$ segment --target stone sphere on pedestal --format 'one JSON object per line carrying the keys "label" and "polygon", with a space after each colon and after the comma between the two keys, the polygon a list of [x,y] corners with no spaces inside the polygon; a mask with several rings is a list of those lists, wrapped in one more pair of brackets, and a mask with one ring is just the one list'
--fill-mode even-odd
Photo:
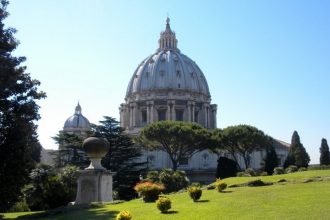
{"label": "stone sphere on pedestal", "polygon": [[101,165],[101,159],[106,155],[109,150],[110,146],[108,141],[106,139],[94,137],[90,137],[86,139],[85,139],[82,145],[83,148],[87,155],[90,159],[91,161],[90,165],[85,169],[104,170],[106,169]]}
{"label": "stone sphere on pedestal", "polygon": [[94,137],[91,137],[84,140],[82,147],[91,161],[89,167],[84,170],[80,171],[80,175],[78,179],[77,196],[74,204],[88,204],[92,202],[108,202],[112,201],[112,185],[113,181],[112,178],[115,173],[105,169],[101,164],[101,159],[106,155],[110,148],[109,143],[106,139]]}

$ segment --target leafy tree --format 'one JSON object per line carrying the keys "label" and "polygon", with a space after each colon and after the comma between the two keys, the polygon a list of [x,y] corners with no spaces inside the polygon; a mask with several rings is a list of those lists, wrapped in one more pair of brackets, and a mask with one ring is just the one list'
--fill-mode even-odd
{"label": "leafy tree", "polygon": [[178,121],[160,121],[149,125],[143,128],[138,139],[139,142],[144,145],[151,150],[158,150],[166,152],[169,156],[172,163],[172,168],[175,172],[177,170],[180,160],[184,158],[190,158],[196,153],[204,150],[210,148],[212,143],[211,138],[211,133],[201,126],[199,124],[182,122]]}
{"label": "leafy tree", "polygon": [[239,161],[237,156],[241,156],[243,159],[245,167],[246,168],[250,167],[251,157],[251,153],[254,151],[264,149],[267,145],[268,140],[266,135],[260,130],[252,126],[246,125],[240,125],[236,126],[230,126],[222,130],[218,129],[214,131],[213,136],[217,143],[216,148],[213,149],[214,152],[218,152],[219,155],[224,150],[230,153],[232,159],[236,162],[240,169]]}
{"label": "leafy tree", "polygon": [[34,122],[40,118],[38,111],[39,107],[35,101],[45,97],[45,93],[38,91],[39,81],[30,78],[30,74],[25,72],[26,67],[20,65],[25,61],[25,57],[16,57],[11,54],[19,44],[13,35],[17,31],[12,28],[5,28],[4,20],[8,15],[6,8],[9,3],[5,0],[1,0],[0,5],[0,193],[0,212],[6,211],[13,205],[20,195],[21,189],[28,180],[29,172],[40,159],[40,153],[41,147],[36,133],[37,127]]}
{"label": "leafy tree", "polygon": [[310,158],[308,154],[303,146],[300,141],[300,138],[296,130],[294,132],[292,136],[291,143],[288,155],[284,163],[284,168],[286,168],[291,165],[294,165],[298,167],[308,167],[308,163],[310,162]]}
{"label": "leafy tree", "polygon": [[127,135],[123,133],[123,129],[119,126],[119,122],[113,118],[105,116],[103,121],[99,121],[99,125],[92,125],[92,132],[94,132],[94,135],[105,138],[109,141],[110,145],[110,149],[106,156],[102,160],[102,165],[106,168],[113,171],[117,172],[113,180],[113,189],[118,192],[118,195],[120,199],[128,200],[136,196],[136,194],[133,188],[136,183],[139,182],[139,177],[141,173],[145,171],[146,167],[146,162],[141,162],[140,157],[142,156],[142,152],[141,147],[133,143],[132,139]]}
{"label": "leafy tree", "polygon": [[264,159],[264,169],[269,175],[273,174],[274,170],[274,168],[278,166],[278,158],[274,147],[272,138],[269,138],[269,140],[270,144],[266,147],[266,157]]}
{"label": "leafy tree", "polygon": [[59,149],[56,153],[55,166],[59,168],[62,167],[69,165],[77,166],[81,169],[82,169],[88,166],[89,161],[85,153],[82,149],[82,145],[84,138],[83,136],[72,133],[64,132],[65,131],[61,131],[53,138],[58,146],[59,144]]}
{"label": "leafy tree", "polygon": [[321,141],[320,154],[321,154],[320,157],[320,165],[329,165],[330,163],[330,156],[329,147],[327,143],[327,140],[323,138]]}

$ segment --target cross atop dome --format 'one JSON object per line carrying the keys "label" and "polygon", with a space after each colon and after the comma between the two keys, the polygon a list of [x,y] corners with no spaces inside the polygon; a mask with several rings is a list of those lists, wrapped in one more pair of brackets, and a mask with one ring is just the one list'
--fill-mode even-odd
{"label": "cross atop dome", "polygon": [[170,21],[169,17],[167,17],[166,22],[166,27],[165,31],[161,32],[160,34],[160,38],[158,42],[159,44],[159,49],[157,50],[178,50],[177,47],[177,41],[176,37],[175,32],[171,30],[170,25]]}

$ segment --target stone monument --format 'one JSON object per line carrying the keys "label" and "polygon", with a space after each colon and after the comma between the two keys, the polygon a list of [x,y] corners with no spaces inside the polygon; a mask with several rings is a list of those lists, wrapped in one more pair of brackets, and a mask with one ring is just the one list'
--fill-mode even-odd
{"label": "stone monument", "polygon": [[108,151],[110,146],[108,141],[102,138],[90,137],[85,139],[82,146],[87,155],[91,161],[90,165],[84,170],[80,171],[80,175],[78,179],[77,195],[75,202],[76,205],[83,204],[87,204],[93,202],[108,202],[112,201],[112,177],[115,173],[105,169],[101,164],[101,159],[105,156]]}

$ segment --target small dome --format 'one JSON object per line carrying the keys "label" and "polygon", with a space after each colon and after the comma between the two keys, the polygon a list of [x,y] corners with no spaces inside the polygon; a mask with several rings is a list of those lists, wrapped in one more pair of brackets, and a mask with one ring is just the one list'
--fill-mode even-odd
{"label": "small dome", "polygon": [[127,89],[126,98],[138,94],[147,93],[151,91],[178,91],[196,94],[204,96],[206,99],[210,97],[210,93],[206,79],[202,71],[194,61],[187,56],[181,53],[177,46],[177,41],[175,33],[171,30],[168,18],[165,31],[161,32],[159,42],[159,47],[157,51],[142,61],[135,71],[130,81]]}
{"label": "small dome", "polygon": [[63,130],[67,132],[75,132],[79,133],[86,132],[90,130],[90,123],[88,119],[81,114],[81,107],[79,103],[79,101],[77,106],[76,106],[74,115],[73,115],[66,120],[64,125]]}

